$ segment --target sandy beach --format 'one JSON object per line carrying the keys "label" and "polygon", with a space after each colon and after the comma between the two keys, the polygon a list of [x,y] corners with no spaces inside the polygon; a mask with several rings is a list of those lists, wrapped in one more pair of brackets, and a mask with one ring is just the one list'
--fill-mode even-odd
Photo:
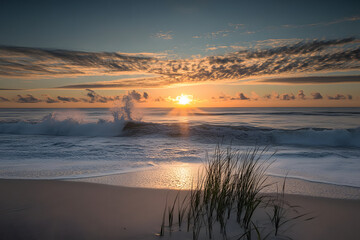
{"label": "sandy beach", "polygon": [[[0,202],[0,233],[1,239],[133,239],[160,239],[156,235],[160,229],[163,210],[167,194],[170,198],[178,192],[174,190],[123,187],[92,183],[40,180],[0,180],[1,197]],[[306,211],[316,217],[314,220],[305,222],[299,221],[287,232],[294,239],[304,240],[309,239],[327,240],[338,239],[356,239],[360,233],[360,200],[353,200],[337,199],[292,195],[287,195],[286,199],[292,204],[302,206]],[[173,235],[172,239],[181,239],[177,236]]]}

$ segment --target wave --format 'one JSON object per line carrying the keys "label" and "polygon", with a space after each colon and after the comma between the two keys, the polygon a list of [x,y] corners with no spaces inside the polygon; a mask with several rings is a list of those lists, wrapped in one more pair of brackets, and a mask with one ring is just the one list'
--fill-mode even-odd
{"label": "wave", "polygon": [[238,126],[203,124],[173,123],[156,123],[135,121],[129,118],[125,118],[117,112],[113,112],[114,120],[105,120],[101,119],[96,122],[89,123],[71,118],[67,118],[63,119],[56,114],[50,114],[45,117],[39,122],[17,121],[7,122],[0,122],[0,134],[37,135],[70,136],[112,137],[140,137],[144,136],[163,137],[187,137],[197,141],[209,143],[215,143],[222,139],[226,139],[241,144],[249,145],[253,144],[282,145],[317,146],[346,147],[360,147],[360,128],[344,129],[306,128],[291,130],[284,129],[264,128],[248,126]]}
{"label": "wave", "polygon": [[296,116],[356,116],[360,115],[360,111],[290,111],[284,112],[286,111],[273,112],[275,111],[269,112],[256,112],[246,111],[244,112],[199,112],[189,113],[189,115],[202,116],[231,116],[252,115],[267,115]]}

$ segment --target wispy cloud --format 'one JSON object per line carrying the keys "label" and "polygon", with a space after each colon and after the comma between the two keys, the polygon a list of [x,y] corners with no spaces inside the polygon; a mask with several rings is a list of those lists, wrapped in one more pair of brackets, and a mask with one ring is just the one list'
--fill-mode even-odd
{"label": "wispy cloud", "polygon": [[0,95],[0,102],[9,102],[10,100],[8,98],[2,97]]}
{"label": "wispy cloud", "polygon": [[[150,57],[131,56],[118,53],[101,53],[58,50],[50,50],[34,48],[6,47],[0,47],[0,77],[33,78],[40,78],[46,76],[47,78],[83,76],[111,74],[125,74],[131,72],[156,75],[154,77],[126,79],[121,79],[114,81],[66,85],[61,88],[134,88],[139,87],[146,88],[167,86],[175,84],[189,84],[206,82],[210,81],[215,82],[243,80],[250,77],[256,79],[274,76],[281,74],[301,76],[310,73],[320,73],[337,71],[360,70],[360,47],[359,40],[354,38],[343,38],[345,39],[304,41],[289,45],[258,50],[243,50],[222,55],[216,55],[202,58],[188,59],[166,60]],[[318,77],[276,78],[261,80],[262,82],[299,84],[312,83],[330,83],[359,82],[359,76],[320,76]]]}
{"label": "wispy cloud", "polygon": [[[245,24],[231,23],[229,23],[228,26],[224,27],[224,28],[217,31],[204,33],[205,34],[194,35],[192,38],[198,39],[199,38],[214,39],[222,37],[226,37],[233,33],[240,32],[238,33],[245,34],[252,34],[256,32],[252,31],[244,30]],[[239,31],[241,30],[242,32]]]}
{"label": "wispy cloud", "polygon": [[332,25],[337,24],[348,22],[351,22],[360,21],[360,16],[354,16],[350,17],[346,17],[341,19],[332,20],[334,21],[322,22],[313,23],[298,25],[282,25],[282,27],[287,28],[296,28],[313,27],[328,26]]}
{"label": "wispy cloud", "polygon": [[0,88],[0,91],[17,91],[22,90],[24,89],[20,89],[6,88]]}
{"label": "wispy cloud", "polygon": [[163,32],[161,31],[153,35],[155,38],[166,39],[164,40],[169,40],[173,39],[173,35],[174,36],[172,32],[173,31]]}
{"label": "wispy cloud", "polygon": [[0,76],[5,77],[21,77],[25,78],[38,77],[45,77],[50,78],[68,76],[75,76],[94,75],[111,74],[115,73],[144,71],[149,67],[148,65],[156,59],[150,57],[130,56],[126,54],[122,54],[113,52],[88,52],[61,50],[34,48],[22,47],[0,46]]}
{"label": "wispy cloud", "polygon": [[314,84],[335,83],[343,83],[360,82],[360,76],[307,76],[305,77],[300,77],[282,78],[278,78],[264,79],[260,80],[260,82],[267,83],[276,83],[303,84]]}

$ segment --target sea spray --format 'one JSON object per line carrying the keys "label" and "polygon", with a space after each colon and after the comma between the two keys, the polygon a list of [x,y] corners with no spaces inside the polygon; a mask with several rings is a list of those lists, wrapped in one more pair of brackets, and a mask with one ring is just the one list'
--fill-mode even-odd
{"label": "sea spray", "polygon": [[119,121],[141,121],[141,118],[137,112],[134,104],[134,100],[132,96],[128,93],[129,94],[124,95],[121,101],[118,101],[114,103],[114,108],[113,106],[110,110],[112,114],[114,122]]}
{"label": "sea spray", "polygon": [[106,120],[101,118],[96,122],[88,122],[84,121],[84,118],[80,113],[72,111],[64,112],[53,112],[46,115],[38,122],[29,121],[7,122],[0,123],[0,133],[26,135],[41,135],[64,136],[97,136],[101,137],[118,136],[122,134],[123,129],[127,123],[136,119],[138,122],[140,118],[134,116],[134,105],[132,96],[128,94],[123,96],[122,101],[120,102],[114,107],[110,109],[113,119],[111,120]]}

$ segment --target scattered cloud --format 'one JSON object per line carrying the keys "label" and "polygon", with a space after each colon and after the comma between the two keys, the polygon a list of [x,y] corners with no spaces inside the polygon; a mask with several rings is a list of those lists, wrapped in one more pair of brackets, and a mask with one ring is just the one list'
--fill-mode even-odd
{"label": "scattered cloud", "polygon": [[346,17],[344,18],[331,21],[325,22],[312,23],[300,25],[282,25],[282,27],[287,28],[296,28],[313,27],[317,27],[328,26],[332,25],[337,24],[348,22],[360,21],[360,16],[353,16],[351,17]]}
{"label": "scattered cloud", "polygon": [[298,84],[318,84],[339,83],[355,83],[360,82],[360,75],[351,76],[347,76],[345,75],[343,76],[316,76],[298,77],[278,78],[265,79],[259,80],[259,82],[268,83],[279,83]]}
{"label": "scattered cloud", "polygon": [[52,78],[68,76],[70,77],[96,75],[111,74],[117,74],[133,72],[146,71],[150,63],[154,61],[154,58],[150,57],[131,56],[113,52],[89,52],[49,49],[21,47],[4,46],[0,46],[0,76],[8,78],[12,77],[23,78]]}
{"label": "scattered cloud", "polygon": [[28,94],[24,96],[20,95],[17,95],[16,100],[15,98],[15,102],[22,103],[37,103],[42,101],[41,99],[37,98],[30,94]]}
{"label": "scattered cloud", "polygon": [[235,29],[239,29],[240,28],[245,27],[245,24],[239,24],[229,23],[228,25],[235,28]]}
{"label": "scattered cloud", "polygon": [[[133,88],[140,87],[144,88],[161,87],[177,84],[189,84],[207,82],[236,81],[251,78],[258,79],[283,74],[299,75],[329,72],[360,69],[360,47],[359,40],[354,38],[343,38],[345,39],[307,41],[283,46],[259,50],[242,50],[222,55],[217,55],[201,58],[167,60],[151,57],[130,56],[118,53],[85,52],[61,50],[51,50],[34,48],[14,47],[0,47],[0,77],[33,78],[39,78],[43,77],[52,78],[68,76],[69,77],[111,74],[127,74],[131,72],[156,75],[156,77],[125,79],[107,82],[101,82],[67,85],[60,88],[92,89],[97,88]],[[317,76],[315,77],[278,78],[259,80],[264,83],[283,83],[296,84],[315,83],[319,84],[326,83],[359,82],[359,76]],[[228,46],[217,46],[223,48],[228,48]]]}
{"label": "scattered cloud", "polygon": [[43,95],[45,98],[43,101],[47,103],[59,103],[60,101],[51,97],[48,95]]}
{"label": "scattered cloud", "polygon": [[59,96],[56,98],[60,101],[65,102],[81,102],[82,100],[77,98],[71,97],[67,97]]}
{"label": "scattered cloud", "polygon": [[[236,92],[235,96],[225,95],[227,94],[222,94],[216,97],[212,97],[212,100],[217,101],[225,101],[248,100],[256,100],[258,99],[253,99],[249,97],[245,94],[241,92],[237,93]],[[252,96],[256,96],[258,95],[254,92],[253,91]]]}
{"label": "scattered cloud", "polygon": [[164,40],[169,40],[173,39],[173,36],[172,31],[164,32],[161,31],[155,34],[154,35],[155,38],[166,39]]}
{"label": "scattered cloud", "polygon": [[250,100],[250,98],[249,98],[243,93],[239,93],[238,95],[238,99],[241,100]]}
{"label": "scattered cloud", "polygon": [[[58,96],[54,98],[48,95],[42,95],[42,99],[29,94],[24,96],[18,95],[13,99],[9,99],[4,97],[0,97],[0,102],[6,102],[27,103],[37,103],[42,102],[51,104],[52,103],[60,103],[58,102],[67,103],[77,103],[81,102],[88,103],[104,103],[118,101],[122,101],[124,96],[125,95],[113,96],[103,96],[90,89],[86,89],[86,96],[82,98],[69,97],[65,96]],[[145,102],[149,99],[149,95],[146,91],[142,93],[134,90],[127,92],[126,96],[132,100],[136,102]]]}
{"label": "scattered cloud", "polygon": [[[276,101],[280,101],[301,100],[319,100],[323,99],[323,96],[318,92],[313,92],[310,94],[312,98],[307,98],[303,90],[299,90],[297,95],[296,96],[292,93],[284,93],[280,94],[276,92],[272,92],[271,94],[265,94],[261,99],[255,92],[251,92],[251,96],[250,97],[245,94],[241,92],[237,93],[234,97],[229,95],[223,94],[220,95],[216,97],[212,97],[212,100],[217,101],[223,101],[244,100],[250,100],[255,101],[260,100],[260,99],[265,101],[269,100]],[[327,96],[327,99],[332,100],[352,100],[353,98],[351,94],[345,95],[341,94],[337,94],[334,96]]]}
{"label": "scattered cloud", "polygon": [[299,90],[298,95],[297,93],[297,98],[303,100],[307,99],[306,98],[306,97],[303,90]]}
{"label": "scattered cloud", "polygon": [[2,97],[0,95],[0,102],[9,102],[10,100],[8,98]]}
{"label": "scattered cloud", "polygon": [[323,99],[323,96],[318,92],[313,92],[312,94],[311,92],[312,99],[317,100]]}
{"label": "scattered cloud", "polygon": [[334,96],[327,96],[329,100],[344,100],[349,99],[347,100],[352,100],[352,95],[348,95],[346,96],[342,94],[337,94]]}
{"label": "scattered cloud", "polygon": [[287,100],[285,101],[291,100],[295,100],[295,96],[291,93],[291,94],[284,93],[286,94],[281,94],[279,99],[282,100]]}

